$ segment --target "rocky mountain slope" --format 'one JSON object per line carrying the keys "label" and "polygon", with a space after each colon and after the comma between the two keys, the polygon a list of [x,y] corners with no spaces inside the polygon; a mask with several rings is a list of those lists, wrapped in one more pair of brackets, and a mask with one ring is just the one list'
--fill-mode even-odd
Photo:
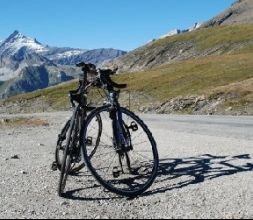
{"label": "rocky mountain slope", "polygon": [[[74,78],[78,76],[79,70],[72,66],[82,61],[99,64],[127,53],[123,51],[111,49],[103,49],[91,50],[67,48],[50,47],[42,44],[35,39],[26,36],[15,30],[8,38],[0,43],[0,98],[3,98],[18,94],[43,88],[63,82]],[[47,77],[44,77],[45,73],[48,77],[48,80],[44,81]]]}
{"label": "rocky mountain slope", "polygon": [[246,24],[253,23],[253,1],[251,0],[237,0],[232,6],[217,16],[208,21],[203,24],[202,23],[202,27],[210,27],[220,25],[242,24]]}

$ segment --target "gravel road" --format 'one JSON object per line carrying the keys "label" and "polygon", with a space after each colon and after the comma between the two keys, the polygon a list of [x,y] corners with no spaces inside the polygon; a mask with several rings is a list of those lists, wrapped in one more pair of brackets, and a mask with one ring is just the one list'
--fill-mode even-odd
{"label": "gravel road", "polygon": [[[69,198],[65,199],[57,197],[57,187],[59,175],[58,171],[54,172],[49,169],[54,157],[54,149],[58,132],[71,113],[66,112],[26,115],[26,117],[33,117],[49,121],[49,126],[33,127],[0,127],[0,177],[0,218],[119,218],[253,218],[253,117],[192,116],[154,115],[140,115],[151,129],[157,141],[160,157],[160,170],[157,180],[149,190],[140,197],[130,200],[105,191],[85,169],[80,176],[70,178],[67,187]],[[0,115],[0,119],[7,116]]]}

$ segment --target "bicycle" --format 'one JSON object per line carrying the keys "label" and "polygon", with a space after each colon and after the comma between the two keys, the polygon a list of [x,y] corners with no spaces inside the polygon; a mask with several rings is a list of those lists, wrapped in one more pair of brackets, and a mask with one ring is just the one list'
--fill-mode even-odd
{"label": "bicycle", "polygon": [[[88,89],[91,85],[87,78],[87,72],[91,72],[95,66],[91,64],[80,63],[76,65],[82,68],[83,74],[82,78],[79,81],[79,89],[71,91],[69,93],[71,105],[74,110],[71,118],[66,123],[58,137],[56,150],[55,153],[55,161],[52,165],[52,169],[55,170],[59,169],[61,171],[59,184],[58,187],[58,195],[62,197],[66,184],[67,178],[69,174],[74,174],[80,171],[85,165],[81,158],[81,149],[79,140],[81,128],[83,122],[87,116],[87,112],[91,111],[95,109],[95,107],[91,107],[87,105],[87,97]],[[102,127],[102,122],[101,118],[98,114],[96,117],[96,125],[95,132],[96,139],[94,149],[99,144]]]}
{"label": "bicycle", "polygon": [[[80,135],[80,143],[84,160],[87,167],[92,174],[99,183],[108,190],[117,194],[129,197],[135,197],[141,194],[149,188],[153,183],[157,174],[159,163],[159,158],[156,143],[151,132],[142,120],[132,112],[120,106],[119,100],[120,89],[126,88],[127,84],[116,84],[111,78],[115,71],[98,69],[96,79],[92,85],[102,89],[106,92],[107,101],[104,105],[93,110],[87,117],[82,127]],[[99,143],[95,144],[92,140],[95,139],[90,132],[98,116],[101,117],[103,125]]]}

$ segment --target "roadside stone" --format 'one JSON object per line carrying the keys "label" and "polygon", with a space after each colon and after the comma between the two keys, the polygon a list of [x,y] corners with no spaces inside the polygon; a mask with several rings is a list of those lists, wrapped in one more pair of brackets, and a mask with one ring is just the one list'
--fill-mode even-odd
{"label": "roadside stone", "polygon": [[13,159],[20,159],[19,155],[14,155],[10,158]]}
{"label": "roadside stone", "polygon": [[0,122],[1,124],[5,124],[8,123],[9,119],[1,119]]}
{"label": "roadside stone", "polygon": [[230,107],[225,110],[226,112],[234,110],[233,109],[233,107]]}
{"label": "roadside stone", "polygon": [[62,206],[68,206],[70,204],[68,202],[64,201],[59,204]]}

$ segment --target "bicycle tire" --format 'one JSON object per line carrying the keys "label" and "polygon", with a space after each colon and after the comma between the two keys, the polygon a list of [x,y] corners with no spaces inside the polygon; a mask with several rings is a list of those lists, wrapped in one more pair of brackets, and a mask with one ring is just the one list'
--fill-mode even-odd
{"label": "bicycle tire", "polygon": [[[61,132],[61,133],[58,138],[57,143],[56,149],[55,152],[55,162],[57,167],[59,171],[61,171],[62,163],[62,157],[61,152],[62,150],[64,154],[64,147],[62,146],[63,142],[64,141],[66,140],[66,136],[68,131],[70,127],[71,120],[68,120],[64,126]],[[85,167],[85,163],[83,162],[76,166],[72,167],[69,172],[70,175],[78,173],[81,170]],[[98,125],[98,135],[97,140],[99,141],[101,135],[102,129],[102,121],[100,116],[97,117]]]}
{"label": "bicycle tire", "polygon": [[67,179],[70,169],[72,157],[71,152],[71,137],[74,131],[74,127],[76,124],[76,111],[75,114],[74,114],[70,124],[70,132],[68,133],[66,145],[64,150],[64,154],[61,166],[60,181],[59,179],[58,190],[58,195],[61,197],[63,197]]}
{"label": "bicycle tire", "polygon": [[[159,165],[159,158],[156,143],[151,132],[142,120],[132,112],[124,108],[121,108],[122,113],[130,117],[134,121],[142,128],[150,143],[151,144],[153,161],[149,161],[150,163],[152,162],[152,170],[148,177],[147,181],[138,188],[136,189],[131,189],[132,186],[129,186],[129,188],[125,189],[118,188],[112,185],[112,181],[106,180],[101,176],[100,172],[103,168],[96,169],[93,164],[91,160],[95,160],[95,156],[91,158],[89,157],[89,153],[87,149],[86,138],[87,132],[89,125],[96,115],[99,114],[102,116],[104,112],[111,112],[111,106],[104,106],[99,108],[98,108],[91,113],[87,118],[86,122],[83,126],[81,132],[81,137],[80,139],[83,150],[82,151],[85,162],[88,169],[99,183],[105,188],[110,191],[117,194],[128,197],[135,197],[141,194],[145,191],[152,185],[156,178]],[[104,117],[103,120],[103,126],[104,124]]]}

